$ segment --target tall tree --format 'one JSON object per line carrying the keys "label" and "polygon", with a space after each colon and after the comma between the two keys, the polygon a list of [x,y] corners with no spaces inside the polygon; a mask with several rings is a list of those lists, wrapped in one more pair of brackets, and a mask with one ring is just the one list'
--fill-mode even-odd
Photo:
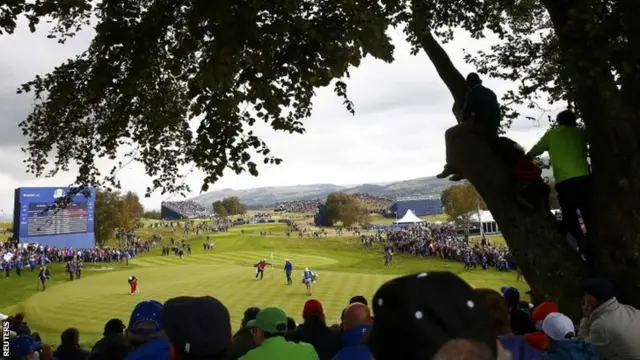
{"label": "tall tree", "polygon": [[461,185],[456,185],[448,188],[442,193],[441,198],[444,208],[445,213],[452,221],[456,221],[468,226],[471,218],[481,210],[486,210],[486,205],[471,183],[466,183]]}
{"label": "tall tree", "polygon": [[348,227],[358,222],[361,218],[362,214],[359,201],[349,194],[341,192],[335,192],[328,194],[326,202],[326,217],[329,223],[334,224],[337,222],[341,222],[343,226]]}
{"label": "tall tree", "polygon": [[222,201],[220,200],[213,202],[213,209],[215,214],[220,217],[225,217],[229,215]]}
{"label": "tall tree", "polygon": [[[595,203],[600,212],[589,236],[595,239],[598,248],[597,269],[614,280],[623,300],[640,307],[640,269],[637,265],[640,251],[640,222],[634,205],[640,201],[640,104],[635,99],[638,86],[639,23],[630,17],[638,13],[639,0],[513,0],[444,1],[424,0],[342,1],[235,1],[232,7],[228,1],[126,0],[118,2],[77,0],[35,2],[15,1],[3,6],[0,30],[12,32],[17,15],[26,14],[34,27],[44,15],[58,20],[52,35],[63,40],[93,16],[96,20],[96,36],[87,51],[21,88],[35,93],[36,107],[21,126],[28,138],[29,170],[37,175],[56,172],[72,162],[80,165],[78,183],[97,184],[102,179],[91,155],[114,157],[121,142],[137,149],[130,156],[140,160],[155,180],[148,190],[177,191],[185,188],[178,180],[181,166],[192,162],[207,175],[203,189],[221,176],[225,168],[257,174],[257,163],[251,160],[250,152],[255,149],[266,162],[280,162],[249,128],[257,121],[267,121],[276,131],[303,132],[302,120],[310,115],[314,88],[329,85],[332,80],[348,76],[348,66],[357,66],[365,54],[391,62],[393,49],[385,32],[390,25],[404,24],[409,41],[426,52],[453,96],[455,114],[459,114],[466,92],[464,80],[436,39],[450,40],[453,28],[463,28],[478,39],[488,28],[509,45],[492,49],[522,86],[512,102],[534,99],[540,90],[549,92],[552,100],[565,99],[575,106],[586,123],[591,142]],[[579,299],[574,280],[585,275],[585,268],[560,233],[551,214],[522,207],[517,201],[505,167],[482,139],[470,135],[453,144],[452,164],[470,180],[486,202],[533,289],[568,306]],[[334,87],[350,111],[354,109],[346,97],[346,83],[337,80]],[[192,133],[187,121],[201,117],[199,129]],[[48,161],[52,153],[57,160],[50,167]],[[108,174],[106,179],[117,185],[117,180]],[[542,42],[531,38],[541,34]],[[511,111],[509,120],[519,116]]]}
{"label": "tall tree", "polygon": [[138,197],[135,193],[129,192],[123,195],[117,191],[96,191],[94,231],[97,245],[104,246],[108,241],[114,237],[116,229],[134,229],[139,223],[144,213]]}

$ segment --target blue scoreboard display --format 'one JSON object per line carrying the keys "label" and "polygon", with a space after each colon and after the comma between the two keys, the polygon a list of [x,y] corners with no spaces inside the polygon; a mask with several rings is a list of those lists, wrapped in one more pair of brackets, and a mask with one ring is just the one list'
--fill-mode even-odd
{"label": "blue scoreboard display", "polygon": [[85,194],[77,194],[70,198],[66,206],[61,208],[56,208],[55,203],[57,199],[65,197],[71,189],[67,187],[57,187],[55,188],[19,188],[15,190],[14,219],[14,232],[21,243],[35,243],[52,247],[66,247],[78,249],[95,247],[94,224],[95,189],[89,188],[90,196],[86,198]]}

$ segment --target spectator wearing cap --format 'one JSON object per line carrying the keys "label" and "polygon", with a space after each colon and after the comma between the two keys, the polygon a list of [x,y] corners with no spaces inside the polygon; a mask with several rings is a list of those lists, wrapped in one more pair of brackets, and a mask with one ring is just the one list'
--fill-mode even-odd
{"label": "spectator wearing cap", "polygon": [[514,360],[544,360],[543,354],[529,345],[525,340],[523,336],[513,334],[510,321],[509,308],[504,298],[497,291],[490,289],[476,289],[475,291],[483,298],[485,306],[492,320],[493,329],[503,347],[508,350]]}
{"label": "spectator wearing cap", "polygon": [[373,322],[369,309],[366,305],[356,302],[349,305],[344,314],[343,323],[342,348],[333,358],[333,360],[371,360],[371,352],[364,344],[363,339],[368,332]]}
{"label": "spectator wearing cap", "polygon": [[292,332],[287,334],[287,339],[297,343],[302,342],[312,344],[318,355],[320,360],[330,360],[337,354],[341,347],[341,335],[339,329],[331,329],[326,324],[324,312],[322,304],[317,299],[310,299],[304,304],[302,313],[303,323],[299,325],[297,329]]}
{"label": "spectator wearing cap", "polygon": [[542,302],[532,310],[532,314],[531,317],[533,322],[536,329],[536,332],[525,334],[524,338],[528,343],[536,349],[540,351],[544,351],[546,347],[547,338],[542,329],[542,324],[544,320],[550,313],[559,312],[559,307],[556,303],[550,302]]}
{"label": "spectator wearing cap", "polygon": [[61,345],[54,351],[53,356],[58,360],[84,360],[88,359],[90,353],[80,347],[79,343],[80,337],[79,330],[75,328],[68,328],[62,332],[61,337]]}
{"label": "spectator wearing cap", "polygon": [[125,324],[119,319],[115,318],[108,321],[105,325],[102,338],[96,342],[91,351],[89,359],[92,360],[123,360],[131,350],[131,348],[127,342],[124,334]]}
{"label": "spectator wearing cap", "polygon": [[449,272],[432,272],[404,276],[388,281],[378,289],[372,301],[374,322],[366,338],[366,342],[375,360],[391,360],[432,359],[442,346],[451,340],[465,339],[487,347],[493,359],[497,356],[498,342],[492,328],[491,318],[483,305],[482,299],[464,280]]}
{"label": "spectator wearing cap", "polygon": [[509,307],[509,311],[511,324],[511,328],[515,334],[522,335],[535,332],[536,330],[531,319],[528,309],[526,309],[521,306],[520,295],[519,291],[513,287],[504,287],[500,289]]}
{"label": "spectator wearing cap", "polygon": [[215,298],[208,296],[203,297],[179,297],[168,300],[164,305],[161,311],[164,328],[170,343],[169,348],[169,359],[174,360],[226,360],[226,354],[232,342],[232,334],[230,314],[225,305]]}
{"label": "spectator wearing cap", "polygon": [[287,328],[287,316],[285,312],[279,308],[270,307],[260,310],[255,319],[247,322],[247,328],[252,329],[254,340],[258,347],[250,351],[245,355],[240,358],[240,360],[319,360],[318,355],[311,344],[303,343],[296,343],[287,341],[284,336]]}
{"label": "spectator wearing cap", "polygon": [[583,287],[584,294],[583,317],[580,323],[578,335],[593,346],[595,352],[602,360],[621,360],[640,359],[640,311],[631,306],[619,303],[614,294],[613,285],[605,278],[595,278],[587,281]]}
{"label": "spectator wearing cap", "polygon": [[575,328],[572,320],[563,314],[557,312],[553,312],[548,315],[543,322],[542,327],[543,331],[548,338],[547,347],[547,355],[550,360],[599,360],[590,344],[576,338]]}
{"label": "spectator wearing cap", "polygon": [[36,341],[31,336],[23,334],[24,335],[18,335],[12,338],[9,343],[9,360],[31,360],[35,359],[46,360],[52,360],[52,355],[51,348]]}
{"label": "spectator wearing cap", "polygon": [[246,326],[248,322],[255,319],[260,310],[258,307],[249,307],[244,313],[240,328],[233,337],[233,343],[230,348],[227,355],[229,360],[234,360],[238,359],[244,355],[249,351],[257,347],[253,340],[253,333]]}
{"label": "spectator wearing cap", "polygon": [[126,337],[133,350],[125,359],[128,360],[169,360],[169,343],[165,334],[161,314],[162,304],[154,300],[147,300],[137,304],[132,313],[130,319],[126,332]]}

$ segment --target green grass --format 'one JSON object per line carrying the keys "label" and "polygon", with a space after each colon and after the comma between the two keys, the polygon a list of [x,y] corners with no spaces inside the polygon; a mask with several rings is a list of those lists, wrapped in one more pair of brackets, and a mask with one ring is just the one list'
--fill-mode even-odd
{"label": "green grass", "polygon": [[[383,267],[380,249],[363,249],[357,237],[303,238],[284,236],[285,227],[281,224],[262,224],[235,228],[227,233],[211,235],[215,242],[215,251],[206,253],[202,249],[202,242],[207,235],[183,237],[193,243],[194,254],[181,261],[174,256],[162,257],[158,248],[131,261],[129,266],[122,264],[89,265],[85,267],[83,279],[69,282],[64,276],[61,264],[51,266],[53,277],[46,292],[35,291],[36,273],[27,273],[21,278],[0,279],[0,312],[10,314],[23,310],[32,329],[41,333],[45,341],[56,344],[63,329],[69,327],[80,328],[82,345],[89,346],[100,337],[105,322],[116,316],[127,322],[134,305],[145,298],[163,301],[178,295],[212,295],[224,302],[231,312],[233,326],[238,325],[246,307],[274,305],[281,307],[291,316],[300,320],[303,303],[309,298],[300,282],[300,268],[310,267],[319,273],[313,296],[322,302],[329,321],[337,322],[342,309],[352,295],[363,295],[370,299],[380,285],[398,275],[423,271],[447,270],[458,274],[474,286],[498,289],[507,284],[526,290],[526,284],[515,282],[515,273],[501,273],[494,270],[479,270],[465,271],[460,263],[399,255],[391,267]],[[255,281],[253,264],[260,258],[270,259],[271,252],[275,258],[275,271],[267,273],[263,281]],[[289,258],[298,270],[294,272],[294,285],[287,286],[281,269],[284,258]],[[139,278],[140,294],[133,296],[129,295],[126,279],[130,274]],[[144,228],[140,232],[145,239],[155,231],[162,233],[166,242],[170,237],[168,230]],[[260,236],[259,231],[272,231],[272,236]],[[108,271],[95,271],[102,266],[114,267]]]}

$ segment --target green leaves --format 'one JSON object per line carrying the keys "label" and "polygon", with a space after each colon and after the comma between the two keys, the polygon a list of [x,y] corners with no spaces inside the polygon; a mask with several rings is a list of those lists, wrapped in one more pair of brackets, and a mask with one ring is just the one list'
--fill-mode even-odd
{"label": "green leaves", "polygon": [[[36,104],[31,114],[19,125],[29,140],[27,148],[29,171],[38,176],[53,175],[75,163],[80,167],[76,183],[119,186],[118,170],[132,160],[143,164],[146,172],[153,180],[146,192],[183,192],[188,189],[182,178],[197,168],[206,175],[201,191],[222,177],[225,169],[258,175],[258,167],[252,158],[259,155],[265,164],[279,164],[282,160],[272,155],[267,144],[249,130],[258,120],[268,122],[273,130],[304,134],[303,120],[311,115],[315,88],[328,85],[335,79],[346,77],[348,68],[368,53],[391,62],[393,49],[385,32],[392,21],[389,16],[390,6],[373,1],[345,2],[325,1],[205,1],[145,0],[101,1],[92,9],[89,3],[76,0],[63,7],[45,8],[41,12],[60,20],[67,36],[73,24],[81,24],[88,14],[96,18],[96,36],[87,51],[59,66],[51,73],[24,84],[19,91],[34,93]],[[96,167],[96,158],[114,159],[122,149],[136,149],[127,153],[128,159],[105,174]],[[346,95],[346,83],[337,81],[334,88],[351,114],[355,108]],[[28,12],[26,5],[14,4],[13,11]]]}

